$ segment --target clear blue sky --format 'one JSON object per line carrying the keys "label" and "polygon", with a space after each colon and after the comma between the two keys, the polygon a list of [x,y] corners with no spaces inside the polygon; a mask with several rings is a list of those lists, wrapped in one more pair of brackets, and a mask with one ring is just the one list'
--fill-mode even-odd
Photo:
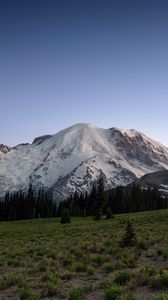
{"label": "clear blue sky", "polygon": [[0,119],[1,123],[0,142],[10,145],[14,145],[23,142],[31,142],[34,137],[48,133],[55,133],[59,130],[78,122],[89,122],[101,127],[107,128],[112,126],[137,129],[160,141],[168,146],[168,124],[167,120],[168,110],[168,1],[158,0],[108,0],[27,0],[0,0]]}

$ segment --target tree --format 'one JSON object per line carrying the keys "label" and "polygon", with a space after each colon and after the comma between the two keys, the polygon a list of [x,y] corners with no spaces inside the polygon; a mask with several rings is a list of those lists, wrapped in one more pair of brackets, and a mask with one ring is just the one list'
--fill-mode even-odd
{"label": "tree", "polygon": [[112,219],[113,218],[113,214],[111,209],[112,208],[108,206],[106,212],[106,219]]}
{"label": "tree", "polygon": [[97,192],[95,204],[95,218],[96,220],[100,220],[102,216],[105,211],[107,205],[107,201],[106,194],[104,190],[104,183],[103,176],[100,176],[99,181],[98,179]]}
{"label": "tree", "polygon": [[69,211],[66,207],[62,212],[60,223],[63,224],[70,223],[71,222],[70,213],[69,215]]}
{"label": "tree", "polygon": [[134,229],[132,223],[129,221],[128,220],[125,233],[121,242],[121,245],[124,246],[133,246],[135,245],[137,241]]}

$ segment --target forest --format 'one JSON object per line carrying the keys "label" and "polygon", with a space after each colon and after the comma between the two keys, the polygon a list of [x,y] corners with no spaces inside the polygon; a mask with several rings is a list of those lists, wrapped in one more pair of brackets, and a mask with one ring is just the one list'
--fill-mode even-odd
{"label": "forest", "polygon": [[98,220],[104,216],[109,209],[111,210],[112,214],[127,213],[154,210],[168,208],[168,198],[160,194],[159,190],[156,188],[150,188],[142,189],[138,184],[133,184],[127,187],[119,186],[109,191],[105,191],[104,186],[104,181],[102,177],[100,177],[97,183],[92,188],[90,193],[78,193],[77,191],[67,199],[59,203],[52,198],[52,195],[42,189],[35,192],[31,184],[30,185],[27,193],[20,191],[13,193],[6,192],[5,199],[0,201],[0,220],[20,220],[38,218],[60,217],[64,209],[68,209],[70,216],[75,217],[82,217],[93,216]]}

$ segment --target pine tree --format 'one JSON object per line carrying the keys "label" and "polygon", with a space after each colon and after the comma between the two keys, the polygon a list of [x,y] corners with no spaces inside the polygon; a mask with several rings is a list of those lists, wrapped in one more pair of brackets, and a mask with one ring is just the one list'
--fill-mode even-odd
{"label": "pine tree", "polygon": [[106,208],[107,204],[107,200],[105,191],[104,190],[104,183],[103,176],[100,176],[99,181],[98,179],[97,194],[95,205],[95,218],[96,220],[100,220],[103,214],[104,213],[105,213]]}
{"label": "pine tree", "polygon": [[135,245],[137,241],[134,229],[132,223],[129,221],[128,220],[125,233],[121,242],[121,245],[124,246],[133,246]]}
{"label": "pine tree", "polygon": [[69,215],[69,210],[66,208],[65,208],[62,213],[60,223],[63,224],[70,223],[71,222],[70,213]]}
{"label": "pine tree", "polygon": [[112,208],[108,206],[106,212],[106,219],[112,219],[113,218],[113,214],[111,209]]}

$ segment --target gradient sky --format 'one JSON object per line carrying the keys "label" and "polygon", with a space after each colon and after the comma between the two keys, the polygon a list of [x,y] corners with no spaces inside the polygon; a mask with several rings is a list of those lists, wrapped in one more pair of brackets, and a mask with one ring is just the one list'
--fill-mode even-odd
{"label": "gradient sky", "polygon": [[54,133],[75,123],[87,122],[92,123],[99,127],[108,128],[114,126],[124,128],[135,128],[168,146],[168,123],[167,119],[168,111],[168,1],[158,0],[108,0],[26,0],[0,0],[0,119],[1,123],[0,138],[0,143],[15,145],[21,142],[31,142],[34,137],[48,133]]}

